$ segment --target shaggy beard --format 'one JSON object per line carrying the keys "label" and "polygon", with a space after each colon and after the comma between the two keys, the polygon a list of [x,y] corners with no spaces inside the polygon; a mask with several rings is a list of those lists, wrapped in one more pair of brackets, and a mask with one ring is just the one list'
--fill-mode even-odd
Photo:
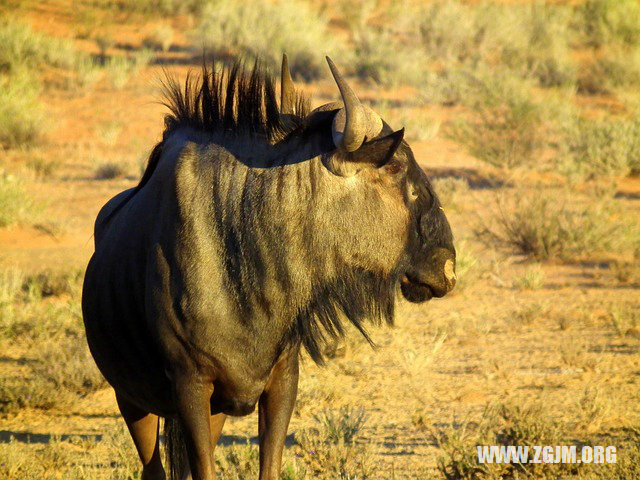
{"label": "shaggy beard", "polygon": [[360,269],[351,269],[333,281],[315,288],[310,303],[297,316],[292,333],[292,340],[302,344],[313,360],[318,364],[324,364],[324,352],[327,346],[334,343],[338,339],[344,337],[344,319],[349,321],[373,345],[364,325],[366,319],[377,325],[384,322],[392,326],[394,318],[394,303],[399,274],[395,273],[385,276]]}

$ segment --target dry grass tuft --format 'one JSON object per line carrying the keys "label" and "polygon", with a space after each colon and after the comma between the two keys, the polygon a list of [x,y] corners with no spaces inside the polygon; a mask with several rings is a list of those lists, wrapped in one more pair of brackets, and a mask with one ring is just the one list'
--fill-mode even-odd
{"label": "dry grass tuft", "polygon": [[105,162],[98,165],[95,172],[95,178],[99,180],[106,180],[125,177],[126,173],[126,169],[122,164],[115,162]]}
{"label": "dry grass tuft", "polygon": [[491,221],[477,228],[477,234],[489,246],[498,246],[505,247],[539,260],[555,258],[569,261],[587,257],[592,258],[625,252],[634,247],[635,236],[631,224],[619,221],[626,216],[618,201],[604,196],[580,200],[567,192],[561,195],[549,196],[536,190],[515,192],[510,198],[497,198],[497,208]]}

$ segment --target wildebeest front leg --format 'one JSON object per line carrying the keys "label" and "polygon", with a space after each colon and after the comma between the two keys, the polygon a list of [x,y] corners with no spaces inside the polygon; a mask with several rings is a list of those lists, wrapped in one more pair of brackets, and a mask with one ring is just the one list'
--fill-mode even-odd
{"label": "wildebeest front leg", "polygon": [[259,399],[259,429],[260,451],[260,473],[259,480],[279,480],[283,449],[290,419],[296,399],[298,380],[298,349],[291,349],[278,361],[273,369],[264,391]]}
{"label": "wildebeest front leg", "polygon": [[214,480],[214,466],[211,445],[210,416],[210,399],[213,392],[213,383],[191,376],[176,379],[174,388],[179,420],[181,424],[185,441],[190,469],[193,480]]}
{"label": "wildebeest front leg", "polygon": [[116,397],[119,408],[129,430],[140,458],[143,465],[142,480],[164,480],[166,477],[160,458],[158,436],[158,429],[159,421],[156,415],[146,412],[131,404],[116,393]]}

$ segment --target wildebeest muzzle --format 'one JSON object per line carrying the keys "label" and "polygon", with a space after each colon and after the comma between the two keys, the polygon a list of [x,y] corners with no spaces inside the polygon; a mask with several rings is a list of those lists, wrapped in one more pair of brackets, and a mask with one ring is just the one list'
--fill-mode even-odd
{"label": "wildebeest muzzle", "polygon": [[425,256],[423,261],[416,265],[410,266],[401,280],[401,290],[404,297],[411,302],[418,303],[426,301],[434,297],[442,297],[452,290],[456,284],[455,263],[455,251],[447,248],[437,247],[429,251]]}

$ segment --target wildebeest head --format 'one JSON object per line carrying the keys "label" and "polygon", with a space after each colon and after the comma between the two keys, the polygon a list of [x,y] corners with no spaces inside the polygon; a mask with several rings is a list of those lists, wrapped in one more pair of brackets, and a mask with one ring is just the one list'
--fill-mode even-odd
{"label": "wildebeest head", "polygon": [[[405,128],[395,131],[367,105],[361,103],[331,60],[327,59],[343,100],[320,107],[314,112],[335,112],[332,123],[331,137],[336,150],[323,156],[323,162],[327,169],[336,175],[350,178],[352,186],[357,184],[363,199],[367,204],[364,209],[352,215],[345,211],[336,212],[354,223],[346,225],[345,238],[349,238],[349,228],[353,236],[348,243],[362,257],[355,260],[370,264],[364,266],[380,265],[382,270],[393,267],[393,274],[399,280],[403,297],[412,302],[422,302],[435,297],[442,297],[455,286],[455,253],[451,229],[440,203],[427,177],[417,163],[409,145],[403,140]],[[372,248],[358,252],[358,245],[364,241]],[[288,75],[283,64],[283,78]],[[283,101],[286,93],[283,86]]]}

